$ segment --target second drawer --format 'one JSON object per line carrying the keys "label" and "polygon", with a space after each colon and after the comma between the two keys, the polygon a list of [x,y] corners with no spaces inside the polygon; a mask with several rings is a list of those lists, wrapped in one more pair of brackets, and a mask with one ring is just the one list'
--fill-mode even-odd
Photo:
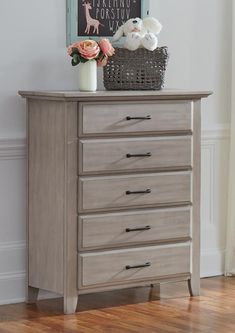
{"label": "second drawer", "polygon": [[80,149],[79,160],[79,173],[81,174],[103,172],[131,171],[166,168],[188,168],[192,165],[191,156],[191,136],[186,136],[182,137],[156,137],[144,138],[114,139],[92,140],[80,140],[79,145]]}
{"label": "second drawer", "polygon": [[189,240],[191,232],[190,228],[191,214],[191,207],[187,206],[185,207],[158,209],[153,209],[116,213],[84,215],[79,215],[79,227],[78,231],[79,249],[82,250],[113,247],[122,245],[123,246],[135,244],[140,244],[150,242],[157,242],[183,240]]}
{"label": "second drawer", "polygon": [[131,207],[139,208],[147,206],[153,206],[191,203],[191,171],[186,171],[184,172],[178,172],[156,173],[119,176],[95,177],[79,177],[79,187],[78,202],[79,212],[91,211],[123,209]]}

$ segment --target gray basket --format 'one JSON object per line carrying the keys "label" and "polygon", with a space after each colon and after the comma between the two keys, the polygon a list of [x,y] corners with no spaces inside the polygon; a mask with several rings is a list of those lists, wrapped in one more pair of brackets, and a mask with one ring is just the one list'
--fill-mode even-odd
{"label": "gray basket", "polygon": [[104,85],[107,90],[161,90],[164,85],[164,80],[166,68],[168,60],[168,47],[162,47],[157,49],[154,51],[149,51],[145,49],[139,49],[135,51],[131,51],[121,48],[116,48],[114,56],[110,57],[108,63],[104,68]]}

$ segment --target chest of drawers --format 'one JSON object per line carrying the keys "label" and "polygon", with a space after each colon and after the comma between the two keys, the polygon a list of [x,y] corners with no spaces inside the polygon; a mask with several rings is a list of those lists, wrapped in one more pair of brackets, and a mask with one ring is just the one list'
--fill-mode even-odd
{"label": "chest of drawers", "polygon": [[93,94],[73,92],[39,92],[27,91],[19,94],[27,99],[28,151],[28,271],[27,278],[28,302],[36,302],[39,289],[44,289],[64,296],[64,313],[75,313],[78,295],[82,294],[182,280],[188,281],[190,295],[199,295],[200,289],[200,108],[201,99],[207,97],[211,92],[183,92],[177,91],[149,92],[98,92]]}

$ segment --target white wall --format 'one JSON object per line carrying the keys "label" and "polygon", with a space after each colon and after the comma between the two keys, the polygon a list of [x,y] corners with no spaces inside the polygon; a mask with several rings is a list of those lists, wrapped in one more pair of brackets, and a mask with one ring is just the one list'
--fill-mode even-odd
{"label": "white wall", "polygon": [[25,136],[25,122],[24,101],[17,96],[17,91],[20,89],[73,89],[77,87],[76,72],[71,68],[69,60],[66,55],[65,42],[66,35],[65,28],[66,21],[65,14],[65,0],[19,0],[0,0],[0,40],[1,44],[0,63],[0,130],[1,136]]}
{"label": "white wall", "polygon": [[[0,41],[1,45],[0,60],[0,251],[0,303],[4,303],[23,300],[24,296],[25,259],[25,139],[25,101],[17,96],[17,91],[25,89],[78,89],[77,70],[71,67],[65,48],[65,0],[0,0]],[[214,96],[203,103],[203,171],[202,175],[203,195],[202,220],[203,229],[202,240],[202,263],[203,275],[220,274],[223,270],[223,256],[225,245],[225,228],[226,212],[225,208],[227,179],[228,124],[230,120],[229,108],[230,60],[231,0],[151,0],[152,15],[158,17],[164,25],[164,29],[160,36],[160,45],[168,45],[171,56],[168,68],[166,86],[170,88],[210,89],[215,92]]]}
{"label": "white wall", "polygon": [[170,60],[167,75],[167,87],[172,88],[211,89],[214,93],[213,97],[204,102],[203,117],[203,128],[213,128],[230,122],[230,97],[231,75],[231,45],[232,31],[231,27],[232,15],[232,0],[155,0],[151,2],[151,10],[162,23],[164,27],[162,32],[159,37],[160,44],[169,46]]}
{"label": "white wall", "polygon": [[229,180],[230,178],[229,187],[228,210],[227,242],[226,253],[226,266],[225,264],[226,275],[230,276],[231,275],[235,275],[235,207],[234,203],[235,193],[235,176],[234,172],[235,166],[235,2],[233,2],[233,24],[232,31],[233,29],[232,38],[232,77],[231,94],[232,92],[231,101],[231,132],[230,139],[231,137],[230,152],[230,157]]}

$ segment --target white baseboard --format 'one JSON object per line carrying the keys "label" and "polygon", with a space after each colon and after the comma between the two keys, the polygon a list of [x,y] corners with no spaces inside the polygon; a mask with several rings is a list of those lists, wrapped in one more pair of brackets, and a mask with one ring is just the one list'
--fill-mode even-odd
{"label": "white baseboard", "polygon": [[[25,302],[26,286],[26,273],[27,272],[24,271],[20,272],[15,272],[3,274],[0,274],[0,305],[8,304],[12,304]],[[49,291],[40,290],[39,296],[38,300],[50,299],[59,298],[62,296],[57,294],[56,294],[48,292]]]}
{"label": "white baseboard", "polygon": [[[24,302],[25,300],[26,273],[25,269],[26,247],[26,241],[19,241],[17,242],[0,242],[0,264],[1,262],[0,271],[0,305],[7,304],[11,304]],[[42,290],[41,289],[39,296],[39,300],[62,297],[59,295]]]}
{"label": "white baseboard", "polygon": [[209,250],[206,250],[202,251],[201,256],[201,278],[208,277],[219,276],[224,275],[225,269],[225,249],[213,249]]}

